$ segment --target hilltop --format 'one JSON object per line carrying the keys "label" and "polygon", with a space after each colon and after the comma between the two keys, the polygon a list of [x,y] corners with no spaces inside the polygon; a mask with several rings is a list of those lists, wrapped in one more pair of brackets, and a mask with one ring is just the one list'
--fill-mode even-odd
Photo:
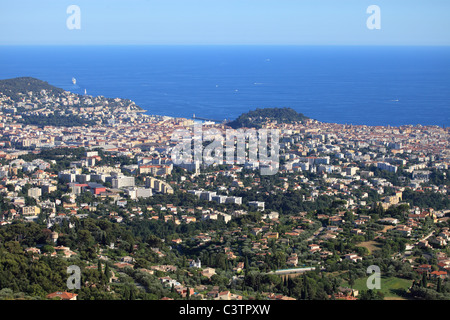
{"label": "hilltop", "polygon": [[236,120],[234,120],[226,124],[235,129],[244,127],[251,128],[261,128],[265,124],[269,122],[284,123],[288,123],[303,122],[309,118],[302,114],[297,112],[291,108],[257,108],[257,109],[240,115]]}
{"label": "hilltop", "polygon": [[142,109],[132,101],[127,99],[114,98],[107,98],[100,96],[81,95],[66,91],[41,80],[30,77],[20,77],[18,78],[0,80],[0,106],[4,112],[11,115],[15,122],[31,125],[43,126],[47,125],[56,126],[77,126],[101,124],[110,121],[116,122],[121,119],[125,120],[135,118],[137,112],[142,112]]}
{"label": "hilltop", "polygon": [[16,78],[0,80],[0,92],[10,97],[12,101],[17,101],[21,99],[25,96],[30,92],[39,93],[44,90],[49,94],[53,95],[57,95],[62,94],[64,90],[51,85],[47,82],[35,78],[29,77],[20,77]]}

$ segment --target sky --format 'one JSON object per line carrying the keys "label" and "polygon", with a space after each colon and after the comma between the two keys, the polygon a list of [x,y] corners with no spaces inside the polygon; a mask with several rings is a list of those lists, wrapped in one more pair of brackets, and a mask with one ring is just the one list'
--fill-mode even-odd
{"label": "sky", "polygon": [[[1,0],[0,5],[0,45],[222,45],[450,45],[450,0],[444,0],[17,0],[11,1]],[[368,29],[367,22],[374,12],[367,13],[367,8],[375,4],[380,10],[379,29]],[[73,16],[74,12],[66,10],[72,5],[79,6],[79,15]],[[75,22],[79,22],[79,28],[73,28]],[[71,22],[69,29],[67,19]]]}

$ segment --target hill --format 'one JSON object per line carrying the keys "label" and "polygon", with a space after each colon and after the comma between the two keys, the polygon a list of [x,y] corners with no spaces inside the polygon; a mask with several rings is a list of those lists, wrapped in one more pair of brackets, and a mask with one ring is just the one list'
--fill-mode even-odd
{"label": "hill", "polygon": [[22,123],[26,125],[49,126],[67,126],[65,127],[91,125],[113,122],[126,122],[138,116],[142,109],[129,99],[110,98],[106,98],[102,96],[93,96],[76,94],[54,86],[44,81],[29,77],[21,77],[17,78],[0,80],[0,106],[3,112],[9,117],[12,122]]}
{"label": "hill", "polygon": [[63,93],[64,91],[63,89],[55,87],[44,81],[30,77],[21,77],[17,78],[0,80],[0,92],[10,97],[14,101],[19,101],[25,95],[26,97],[28,92],[38,93],[44,90],[51,95],[57,95]]}
{"label": "hill", "polygon": [[256,110],[250,111],[241,115],[235,120],[226,124],[235,129],[244,127],[249,128],[261,128],[265,123],[269,122],[286,123],[290,123],[303,122],[309,118],[300,113],[297,112],[291,108],[257,108]]}

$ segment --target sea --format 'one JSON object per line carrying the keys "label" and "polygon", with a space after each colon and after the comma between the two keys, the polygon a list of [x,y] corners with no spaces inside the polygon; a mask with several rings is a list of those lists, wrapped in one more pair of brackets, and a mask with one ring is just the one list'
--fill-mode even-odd
{"label": "sea", "polygon": [[[257,108],[289,107],[309,117],[322,122],[371,126],[434,125],[445,127],[450,126],[450,47],[406,46],[0,46],[0,79],[28,76],[43,80],[53,85],[75,93],[132,100],[150,115],[161,115],[190,118],[194,116],[218,121],[235,119],[241,114]],[[72,84],[72,78],[76,78],[76,84]]]}

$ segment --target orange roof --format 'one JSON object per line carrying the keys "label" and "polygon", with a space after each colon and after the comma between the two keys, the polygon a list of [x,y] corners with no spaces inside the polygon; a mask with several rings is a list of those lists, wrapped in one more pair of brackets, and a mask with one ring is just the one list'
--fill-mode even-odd
{"label": "orange roof", "polygon": [[48,293],[47,298],[53,299],[51,298],[59,297],[63,300],[69,300],[77,296],[78,295],[73,293],[67,292],[55,292],[50,294],[49,295]]}
{"label": "orange roof", "polygon": [[432,272],[431,273],[431,274],[436,275],[447,275],[447,272],[445,271],[434,271]]}

